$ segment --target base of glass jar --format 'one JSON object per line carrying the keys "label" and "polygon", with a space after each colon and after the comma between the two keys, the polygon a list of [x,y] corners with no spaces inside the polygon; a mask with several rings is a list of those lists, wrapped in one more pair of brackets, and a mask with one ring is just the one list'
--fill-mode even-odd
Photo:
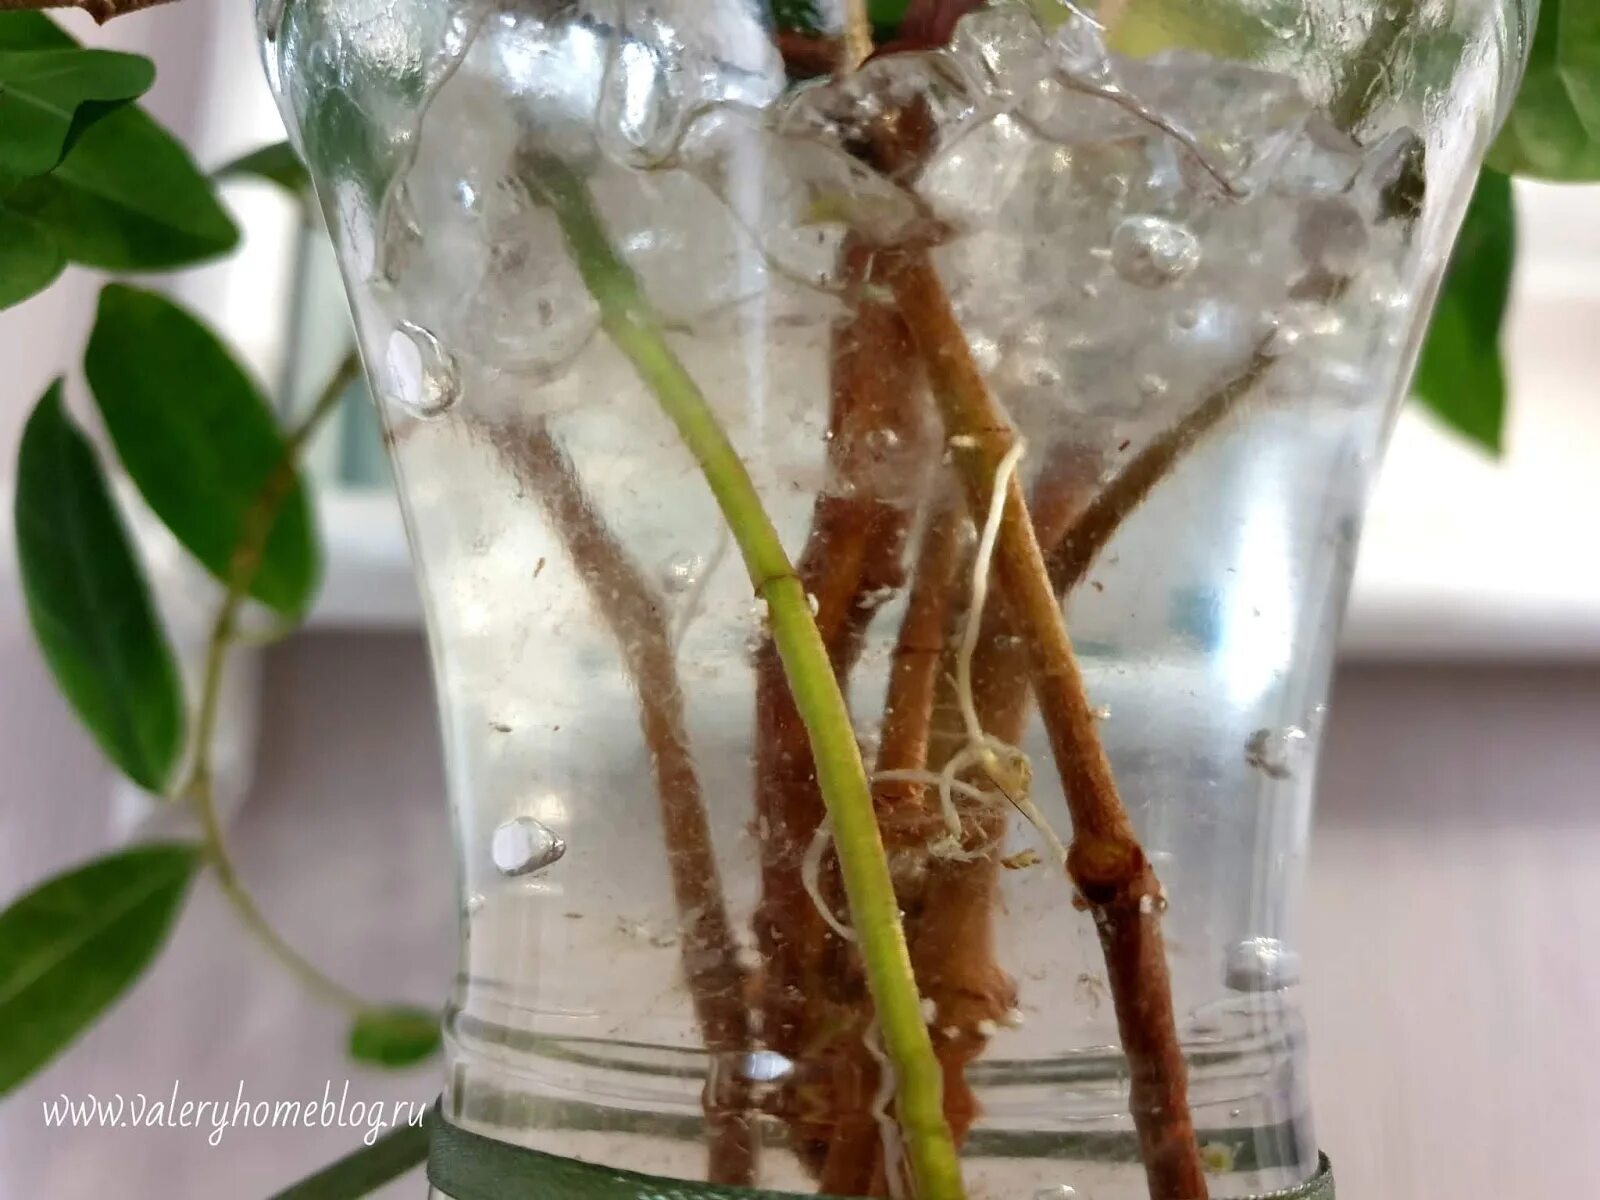
{"label": "base of glass jar", "polygon": [[[430,1144],[428,1166],[431,1200],[517,1200],[535,1194],[546,1200],[816,1200],[793,1193],[738,1188],[672,1179],[601,1166],[507,1143],[466,1130],[444,1119],[441,1105],[436,1104],[429,1118]],[[1336,1200],[1331,1162],[1323,1154],[1316,1176],[1291,1189],[1234,1200]]]}
{"label": "base of glass jar", "polygon": [[[815,1169],[801,1159],[773,1088],[780,1079],[804,1091],[807,1066],[766,1051],[719,1056],[666,1036],[647,1041],[593,1036],[559,1017],[519,1010],[507,1014],[480,1003],[475,1013],[460,1007],[451,1011],[449,1084],[442,1109],[449,1121],[480,1136],[551,1155],[632,1170],[652,1178],[703,1180],[707,1161],[707,1111],[724,1092],[717,1080],[740,1080],[745,1106],[755,1102],[754,1134],[761,1147],[760,1177],[770,1194],[804,1194],[814,1187]],[[1100,1198],[1144,1196],[1138,1137],[1126,1114],[1127,1064],[1117,1048],[1106,1044],[1044,1058],[999,1054],[971,1066],[968,1078],[987,1117],[968,1133],[962,1151],[970,1186],[986,1195],[1052,1195],[1065,1183]],[[1191,1110],[1213,1188],[1220,1197],[1288,1195],[1317,1170],[1318,1158],[1305,1081],[1303,1025],[1287,995],[1243,995],[1194,1015],[1187,1051]]]}

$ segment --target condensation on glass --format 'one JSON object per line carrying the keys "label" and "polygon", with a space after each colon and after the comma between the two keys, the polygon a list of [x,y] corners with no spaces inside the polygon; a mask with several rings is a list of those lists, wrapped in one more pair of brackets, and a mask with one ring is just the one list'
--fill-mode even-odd
{"label": "condensation on glass", "polygon": [[[1116,777],[1166,888],[1168,949],[1197,1125],[1218,1196],[1266,1191],[1303,1181],[1317,1166],[1301,1008],[1301,889],[1330,662],[1367,489],[1474,173],[1518,64],[1526,14],[1499,2],[1104,0],[1096,13],[997,1],[964,18],[947,49],[884,56],[847,78],[792,81],[755,0],[292,1],[261,11],[269,74],[317,180],[386,422],[427,607],[460,858],[462,959],[449,1013],[448,1115],[483,1133],[568,1156],[696,1181],[714,1174],[719,1127],[755,1121],[761,1186],[814,1192],[835,1142],[893,1098],[873,1081],[873,1041],[838,932],[822,934],[841,974],[772,988],[789,921],[820,917],[810,894],[773,900],[774,879],[805,874],[816,822],[784,830],[810,767],[773,733],[766,620],[698,468],[608,333],[540,189],[552,162],[584,179],[608,234],[747,463],[790,553],[819,579],[852,550],[850,513],[875,512],[867,585],[815,604],[858,637],[840,670],[869,767],[886,739],[885,705],[922,553],[947,523],[956,558],[931,760],[951,704],[948,647],[962,629],[974,532],[914,366],[879,345],[865,368],[905,381],[908,401],[865,430],[833,419],[843,337],[885,304],[861,248],[925,236],[974,359],[1027,445],[1020,467],[1046,547],[1152,446],[1176,439],[1178,453],[1063,602]],[[966,1045],[974,1115],[962,1149],[973,1194],[1130,1200],[1145,1193],[1126,1111],[1127,1081],[1095,934],[1035,829],[1013,812],[946,902],[950,942],[914,948],[919,963],[983,965],[1004,982],[963,1007],[960,981],[928,985],[933,1034]],[[863,128],[895,104],[931,118],[921,161],[892,179],[862,161]],[[1063,838],[1071,826],[1044,736],[1032,717],[1019,726],[1038,809]],[[928,876],[960,873],[922,848],[896,862],[914,938],[928,931]],[[1227,415],[1186,432],[1184,423],[1228,392]]]}

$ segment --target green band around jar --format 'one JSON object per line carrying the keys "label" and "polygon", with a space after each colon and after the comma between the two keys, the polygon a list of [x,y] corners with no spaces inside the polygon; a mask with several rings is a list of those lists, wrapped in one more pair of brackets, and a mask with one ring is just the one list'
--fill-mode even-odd
{"label": "green band around jar", "polygon": [[[818,1200],[787,1193],[667,1179],[561,1157],[487,1138],[451,1124],[436,1105],[429,1118],[430,1140],[428,1175],[431,1185],[453,1200]],[[1288,1190],[1239,1200],[1336,1200],[1331,1166],[1324,1155],[1317,1175],[1306,1183]]]}

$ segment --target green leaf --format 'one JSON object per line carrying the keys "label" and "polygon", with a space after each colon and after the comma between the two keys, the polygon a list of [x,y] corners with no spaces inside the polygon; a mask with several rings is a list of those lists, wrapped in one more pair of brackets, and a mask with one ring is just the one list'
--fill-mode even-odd
{"label": "green leaf", "polygon": [[11,51],[72,48],[78,45],[73,38],[42,13],[35,11],[2,11],[0,15],[0,51]]}
{"label": "green leaf", "polygon": [[59,275],[66,264],[56,241],[44,230],[32,222],[0,208],[0,311],[46,289]]}
{"label": "green leaf", "polygon": [[155,78],[153,64],[142,56],[108,51],[62,48],[56,49],[0,50],[0,175],[23,179],[43,174],[56,167],[90,125],[146,91]]}
{"label": "green leaf", "polygon": [[[196,166],[181,144],[136,106],[128,104],[103,114],[78,136],[58,166],[47,175],[28,180],[10,190],[4,202],[13,212],[32,219],[52,236],[67,260],[109,270],[157,270],[189,265],[229,251],[236,245],[239,233],[217,199],[211,182]],[[76,49],[78,43],[50,20],[37,12],[0,12],[0,51]]]}
{"label": "green leaf", "polygon": [[162,945],[189,884],[200,863],[200,852],[193,846],[166,844],[141,847],[108,856],[58,876],[16,901],[0,918],[0,1095],[10,1091],[61,1052],[140,976]]}
{"label": "green leaf", "polygon": [[26,427],[19,452],[14,516],[19,567],[32,628],[60,688],[109,758],[131,779],[150,791],[160,791],[168,781],[181,747],[184,721],[179,678],[138,561],[92,448],[66,414],[58,380],[38,403]]}
{"label": "green leaf", "polygon": [[439,1014],[429,1011],[405,1008],[391,1008],[364,1013],[357,1018],[351,1030],[348,1047],[351,1057],[359,1061],[392,1068],[408,1067],[427,1059],[438,1050],[441,1040]]}
{"label": "green leaf", "polygon": [[158,270],[190,265],[232,250],[239,233],[215,196],[212,185],[180,144],[139,109],[129,106],[114,111],[88,129],[60,165],[50,174],[21,183],[6,198],[7,206],[50,229],[69,261],[113,271]]}
{"label": "green leaf", "polygon": [[[114,284],[103,289],[97,318],[85,357],[85,369],[94,397],[122,463],[150,506],[184,546],[221,581],[226,581],[247,515],[286,456],[286,446],[263,395],[212,332],[162,295]],[[279,509],[249,594],[288,616],[301,614],[313,595],[320,567],[305,490],[297,479]]]}
{"label": "green leaf", "polygon": [[264,147],[235,159],[217,169],[213,175],[219,180],[242,177],[252,177],[275,184],[300,201],[309,201],[312,191],[310,176],[304,164],[288,142],[278,142]]}
{"label": "green leaf", "polygon": [[1492,453],[1501,452],[1506,408],[1506,379],[1499,345],[1511,290],[1516,248],[1516,222],[1511,180],[1501,172],[1486,170],[1480,178],[1449,266],[1412,390],[1439,418]]}
{"label": "green leaf", "polygon": [[425,1126],[404,1125],[389,1131],[369,1146],[361,1148],[312,1176],[275,1194],[272,1200],[358,1200],[424,1163],[428,1155],[428,1132]]}
{"label": "green leaf", "polygon": [[1600,181],[1600,5],[1591,0],[1542,0],[1526,75],[1504,127],[1490,154],[1489,164],[1502,172],[1565,182]]}

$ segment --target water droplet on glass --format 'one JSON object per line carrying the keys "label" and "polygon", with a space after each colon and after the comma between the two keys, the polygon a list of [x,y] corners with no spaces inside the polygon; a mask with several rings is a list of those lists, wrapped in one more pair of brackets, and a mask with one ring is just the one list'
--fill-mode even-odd
{"label": "water droplet on glass", "polygon": [[502,823],[492,834],[491,855],[497,869],[506,876],[519,877],[543,870],[560,860],[566,852],[566,843],[551,830],[533,818],[520,817]]}
{"label": "water droplet on glass", "polygon": [[1301,967],[1300,956],[1285,946],[1278,938],[1256,937],[1238,942],[1228,950],[1225,966],[1225,987],[1237,992],[1259,993],[1284,990],[1299,983]]}
{"label": "water droplet on glass", "polygon": [[1087,1194],[1067,1184],[1060,1184],[1042,1188],[1034,1192],[1032,1200],[1091,1200]]}
{"label": "water droplet on glass", "polygon": [[1251,734],[1246,743],[1245,761],[1274,780],[1287,780],[1295,775],[1309,746],[1308,734],[1302,729],[1292,725],[1277,729],[1260,729]]}
{"label": "water droplet on glass", "polygon": [[1200,261],[1200,245],[1194,234],[1185,227],[1162,218],[1149,216],[1132,216],[1123,220],[1112,235],[1111,260],[1116,272],[1129,282],[1145,288],[1159,288],[1175,282],[1191,271]]}
{"label": "water droplet on glass", "polygon": [[455,360],[431,332],[409,321],[401,321],[391,335],[385,358],[391,397],[414,415],[424,418],[436,417],[450,409],[460,397],[460,387]]}

